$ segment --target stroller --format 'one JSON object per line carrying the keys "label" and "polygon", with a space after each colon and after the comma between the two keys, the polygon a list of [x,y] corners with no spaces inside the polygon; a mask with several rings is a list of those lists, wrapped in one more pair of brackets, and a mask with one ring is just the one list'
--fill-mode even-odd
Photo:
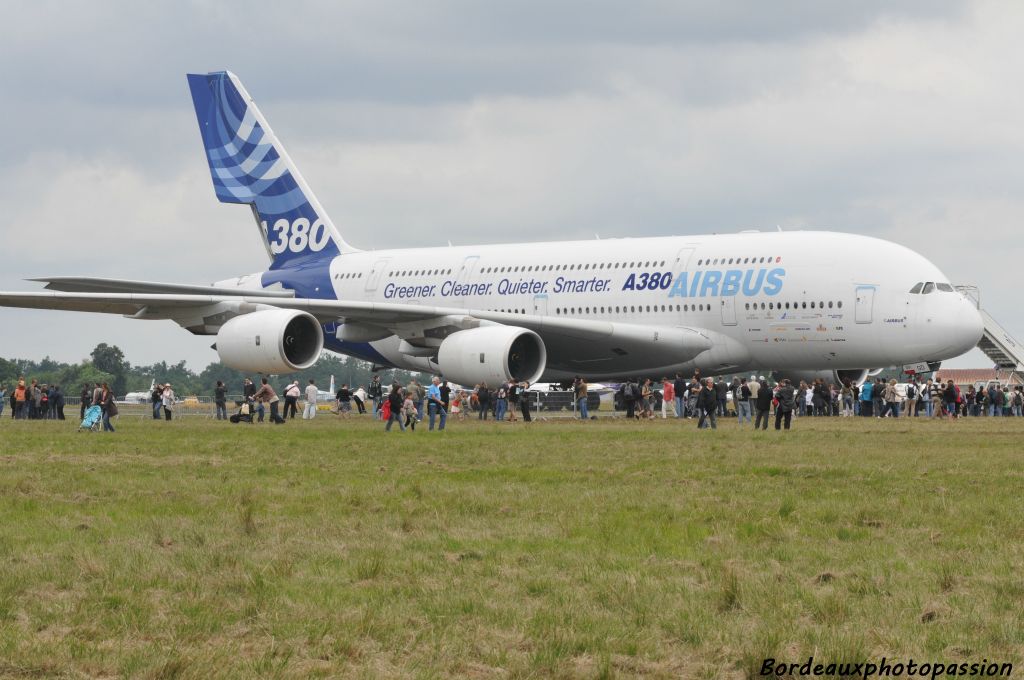
{"label": "stroller", "polygon": [[99,431],[102,417],[102,408],[98,405],[93,405],[86,410],[85,415],[78,430]]}
{"label": "stroller", "polygon": [[251,424],[253,423],[252,409],[252,401],[250,400],[241,404],[237,413],[230,416],[229,421],[236,424],[241,422],[245,422]]}

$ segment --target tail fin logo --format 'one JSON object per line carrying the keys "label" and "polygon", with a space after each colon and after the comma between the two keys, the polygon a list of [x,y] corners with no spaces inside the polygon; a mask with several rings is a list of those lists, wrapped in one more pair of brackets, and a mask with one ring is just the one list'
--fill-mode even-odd
{"label": "tail fin logo", "polygon": [[300,253],[307,249],[315,253],[322,251],[330,242],[330,233],[328,228],[322,220],[318,219],[311,224],[308,219],[301,217],[293,221],[282,218],[275,221],[272,226],[273,234],[268,230],[268,225],[266,220],[261,221],[261,226],[267,237],[271,251],[275,256],[287,252]]}

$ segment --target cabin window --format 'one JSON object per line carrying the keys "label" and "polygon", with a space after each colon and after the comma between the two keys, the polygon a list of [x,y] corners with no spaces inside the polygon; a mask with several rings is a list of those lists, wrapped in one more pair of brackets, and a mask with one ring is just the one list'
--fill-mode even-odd
{"label": "cabin window", "polygon": [[954,292],[954,288],[948,283],[936,283],[937,287],[939,291],[948,292]]}
{"label": "cabin window", "polygon": [[935,286],[933,282],[928,282],[924,284],[922,294],[929,294],[934,292]]}

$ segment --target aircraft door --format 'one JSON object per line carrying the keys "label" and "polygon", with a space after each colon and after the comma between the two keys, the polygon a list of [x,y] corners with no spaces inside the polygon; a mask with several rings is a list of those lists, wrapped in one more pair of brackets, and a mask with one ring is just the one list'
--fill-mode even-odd
{"label": "aircraft door", "polygon": [[871,323],[873,319],[873,301],[876,288],[873,286],[858,286],[856,289],[855,320],[857,324]]}
{"label": "aircraft door", "polygon": [[365,291],[368,292],[372,292],[376,290],[380,279],[388,264],[390,258],[378,259],[375,263],[374,263],[368,276]]}
{"label": "aircraft door", "polygon": [[[453,271],[453,276],[456,281],[460,283],[469,283],[473,277],[480,256],[467,256],[457,270]],[[447,303],[456,306],[465,306],[472,301],[463,296],[456,296],[448,299]]]}
{"label": "aircraft door", "polygon": [[735,306],[736,300],[735,296],[726,296],[721,298],[721,306],[722,324],[726,326],[733,326],[737,325],[736,307]]}
{"label": "aircraft door", "polygon": [[548,301],[549,297],[546,293],[542,295],[535,295],[533,301],[533,313],[536,315],[545,316],[547,315]]}

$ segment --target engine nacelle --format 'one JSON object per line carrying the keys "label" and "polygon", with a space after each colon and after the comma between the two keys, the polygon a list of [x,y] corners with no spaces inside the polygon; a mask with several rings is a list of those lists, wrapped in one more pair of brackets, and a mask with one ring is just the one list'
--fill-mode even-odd
{"label": "engine nacelle", "polygon": [[523,328],[507,326],[485,326],[456,332],[444,339],[438,351],[437,361],[446,379],[467,386],[483,382],[496,385],[511,379],[533,383],[541,377],[546,366],[546,349],[541,338],[534,332]]}
{"label": "engine nacelle", "polygon": [[223,363],[239,370],[270,374],[286,373],[308,368],[316,362],[323,349],[324,341],[322,329],[316,318],[305,312],[283,309],[275,309],[254,312],[232,318],[222,325],[217,335],[216,349]]}
{"label": "engine nacelle", "polygon": [[845,380],[849,380],[851,384],[858,385],[862,384],[868,376],[869,369],[850,369],[831,371],[827,370],[819,371],[802,371],[798,370],[782,371],[776,371],[772,372],[772,378],[776,380],[787,378],[795,385],[799,385],[800,380],[810,384],[817,379],[821,379],[827,384],[843,385]]}

